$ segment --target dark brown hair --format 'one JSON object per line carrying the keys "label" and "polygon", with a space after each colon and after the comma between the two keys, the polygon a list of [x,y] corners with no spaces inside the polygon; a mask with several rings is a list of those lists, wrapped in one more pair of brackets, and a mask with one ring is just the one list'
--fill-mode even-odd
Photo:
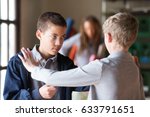
{"label": "dark brown hair", "polygon": [[42,14],[41,14],[38,19],[37,25],[37,29],[39,29],[43,31],[43,30],[47,29],[48,25],[48,23],[51,23],[59,26],[66,27],[67,25],[65,20],[63,16],[62,17],[59,13],[53,12],[46,12]]}

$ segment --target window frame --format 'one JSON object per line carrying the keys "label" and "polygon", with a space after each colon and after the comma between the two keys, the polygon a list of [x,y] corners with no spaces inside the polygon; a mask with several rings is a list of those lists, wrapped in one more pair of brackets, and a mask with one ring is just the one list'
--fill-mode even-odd
{"label": "window frame", "polygon": [[[14,24],[16,29],[15,33],[16,39],[16,43],[15,41],[16,47],[15,53],[16,51],[16,54],[19,50],[20,48],[19,44],[20,46],[20,0],[16,0],[16,5],[15,3],[16,7],[15,13],[16,11],[15,15],[16,13],[16,19],[13,21],[8,20],[10,19],[4,20],[0,18],[0,24],[5,23],[8,25],[10,24]],[[8,67],[6,66],[1,66],[1,64],[0,65],[0,71],[5,69]],[[7,56],[8,54],[8,60],[9,58],[9,50],[8,48]],[[7,43],[8,45],[7,46],[9,47],[9,42]],[[7,36],[9,37],[9,32]],[[0,45],[1,47],[1,43],[0,41]],[[1,63],[1,59],[0,62]],[[9,4],[8,5],[9,7]]]}
{"label": "window frame", "polygon": [[[10,21],[9,18],[6,20],[2,20],[0,17],[0,27],[2,23],[5,23],[9,26],[9,24],[11,24],[15,25],[15,53],[19,52],[20,50],[20,31],[21,33],[20,28],[20,7],[21,3],[20,5],[21,1],[20,0],[16,0],[15,7],[15,11],[16,19],[14,21]],[[5,80],[3,72],[5,72],[7,68],[7,64],[6,66],[1,66],[1,57],[0,60],[0,99],[3,99],[3,96],[2,91],[3,93],[4,80]],[[7,58],[9,62],[10,57],[9,52],[9,47],[10,49],[9,43],[12,43],[10,42],[9,41],[9,32],[7,33],[8,39],[7,37],[8,43],[7,42],[8,46],[8,51],[7,49],[8,58]],[[1,35],[1,27],[0,29],[0,37]],[[0,41],[0,49],[1,47],[1,39]],[[8,15],[9,13],[9,9],[7,13]],[[9,4],[6,5],[9,7]],[[9,27],[8,28],[7,30],[9,31]],[[1,53],[1,49],[0,51]]]}

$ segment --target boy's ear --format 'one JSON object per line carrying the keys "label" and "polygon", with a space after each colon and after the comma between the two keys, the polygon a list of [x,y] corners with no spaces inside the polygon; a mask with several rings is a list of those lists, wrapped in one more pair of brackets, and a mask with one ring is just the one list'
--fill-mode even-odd
{"label": "boy's ear", "polygon": [[136,39],[136,34],[134,33],[132,33],[129,40],[132,41]]}
{"label": "boy's ear", "polygon": [[112,42],[112,37],[111,33],[107,33],[108,38],[108,42]]}
{"label": "boy's ear", "polygon": [[39,30],[37,30],[36,33],[36,37],[40,40],[41,40],[41,36],[42,32]]}

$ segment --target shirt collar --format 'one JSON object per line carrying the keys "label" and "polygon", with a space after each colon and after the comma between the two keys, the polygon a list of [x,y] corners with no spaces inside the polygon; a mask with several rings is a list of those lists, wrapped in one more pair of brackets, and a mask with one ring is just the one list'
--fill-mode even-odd
{"label": "shirt collar", "polygon": [[32,50],[33,57],[37,60],[40,61],[46,61],[44,62],[51,60],[54,62],[57,60],[57,55],[56,55],[53,57],[51,57],[46,60],[43,58],[37,49],[39,46],[38,44],[34,46]]}
{"label": "shirt collar", "polygon": [[126,59],[127,58],[132,58],[132,55],[128,52],[121,51],[119,52],[115,52],[109,55],[108,58],[112,58],[123,57]]}

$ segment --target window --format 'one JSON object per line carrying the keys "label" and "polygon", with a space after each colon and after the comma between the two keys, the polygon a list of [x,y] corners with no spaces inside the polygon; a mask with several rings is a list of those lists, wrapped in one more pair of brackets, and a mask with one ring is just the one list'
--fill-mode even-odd
{"label": "window", "polygon": [[18,41],[19,33],[18,35],[19,23],[19,16],[18,18],[19,10],[19,0],[0,0],[0,72],[1,90],[1,97],[2,99],[2,95],[3,89],[5,76],[6,72],[6,68],[9,60],[16,52],[18,48],[19,40]]}

